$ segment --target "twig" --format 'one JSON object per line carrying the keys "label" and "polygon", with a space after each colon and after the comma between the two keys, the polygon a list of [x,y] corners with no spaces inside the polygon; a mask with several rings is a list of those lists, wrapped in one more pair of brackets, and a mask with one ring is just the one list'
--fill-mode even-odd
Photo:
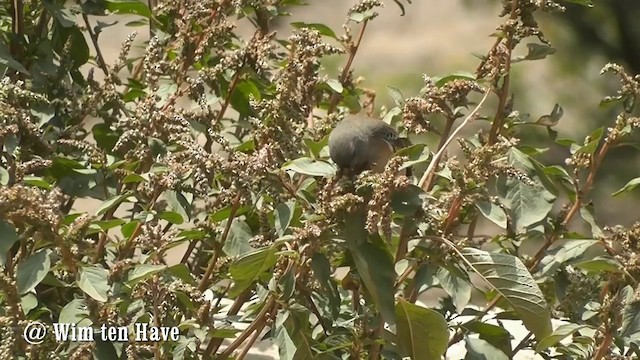
{"label": "twig", "polygon": [[460,131],[469,123],[474,119],[476,114],[484,103],[488,97],[491,91],[490,86],[485,92],[483,97],[481,100],[471,112],[457,128],[453,132],[446,140],[443,145],[433,157],[427,169],[420,180],[418,186],[422,188],[428,178],[430,173],[435,171],[437,165],[439,160],[443,154],[446,149],[450,144],[457,136]]}
{"label": "twig", "polygon": [[522,350],[525,346],[527,346],[529,340],[533,335],[533,333],[529,331],[527,335],[523,338],[513,350],[511,355],[512,359],[516,355],[518,351]]}
{"label": "twig", "polygon": [[104,57],[98,43],[98,39],[96,34],[94,33],[90,23],[87,15],[83,13],[82,17],[90,37],[96,51],[96,59],[99,66],[104,73],[107,80],[110,76],[108,68],[104,59]]}
{"label": "twig", "polygon": [[[241,192],[238,192],[231,207],[231,211],[224,230],[220,240],[221,246],[225,242],[230,232],[231,225],[233,221],[240,204],[241,196]],[[198,287],[199,291],[204,291],[208,285],[209,279],[215,267],[217,260],[217,256],[214,255],[211,259]]]}
{"label": "twig", "polygon": [[[276,298],[274,294],[269,294],[266,302],[264,306],[251,324],[221,353],[215,359],[223,360],[227,359],[239,346],[243,344],[246,339],[256,330],[259,334],[266,325],[267,316],[270,312],[274,312],[277,307]],[[204,354],[206,358],[210,358],[210,354]],[[247,345],[250,346],[251,342]]]}
{"label": "twig", "polygon": [[[343,85],[346,80],[356,54],[359,48],[365,31],[369,20],[368,19],[364,21],[355,44],[351,44],[349,48],[349,57],[345,66],[342,72],[339,80]],[[331,96],[329,108],[328,106],[327,114],[331,114],[335,109],[340,99],[340,94],[335,93]]]}
{"label": "twig", "polygon": [[[502,86],[499,93],[499,103],[497,107],[496,114],[493,121],[488,140],[488,144],[490,145],[494,143],[502,127],[505,117],[505,107],[509,93],[510,79],[511,59],[513,47],[513,29],[509,29],[506,38],[506,44],[507,52],[505,68],[505,77],[504,75]],[[517,17],[518,0],[512,0],[511,5],[510,19],[513,20]]]}

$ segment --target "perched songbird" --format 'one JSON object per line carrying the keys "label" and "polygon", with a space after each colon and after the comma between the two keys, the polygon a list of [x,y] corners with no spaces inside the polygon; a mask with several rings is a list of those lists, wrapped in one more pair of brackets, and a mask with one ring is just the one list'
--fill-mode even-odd
{"label": "perched songbird", "polygon": [[400,137],[393,127],[381,120],[362,116],[348,116],[335,127],[329,137],[330,156],[339,168],[339,174],[346,173],[352,175],[356,175],[366,170],[370,170],[374,172],[382,172],[388,161],[397,150],[408,145],[408,140]]}

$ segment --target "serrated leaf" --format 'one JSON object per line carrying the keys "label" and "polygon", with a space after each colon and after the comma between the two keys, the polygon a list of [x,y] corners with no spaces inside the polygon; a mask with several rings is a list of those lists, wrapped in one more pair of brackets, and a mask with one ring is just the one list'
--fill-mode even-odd
{"label": "serrated leaf", "polygon": [[398,344],[404,356],[408,356],[412,359],[440,359],[446,352],[448,345],[448,339],[449,335],[447,322],[439,312],[413,304],[400,297],[395,307],[396,324]]}
{"label": "serrated leaf", "polygon": [[17,288],[20,295],[24,294],[34,289],[45,277],[51,268],[51,258],[52,250],[48,249],[44,249],[36,252],[27,257],[19,263],[17,267],[16,282]]}
{"label": "serrated leaf", "polygon": [[471,248],[466,248],[462,251],[464,256],[471,264],[473,270],[490,284],[513,308],[523,322],[526,328],[535,334],[538,340],[547,336],[552,332],[551,317],[544,295],[531,275],[519,258],[511,255],[499,253],[491,253]]}
{"label": "serrated leaf", "polygon": [[109,289],[108,278],[109,272],[103,268],[95,266],[87,266],[80,268],[77,283],[81,290],[94,299],[100,302],[106,302],[108,299],[108,293]]}

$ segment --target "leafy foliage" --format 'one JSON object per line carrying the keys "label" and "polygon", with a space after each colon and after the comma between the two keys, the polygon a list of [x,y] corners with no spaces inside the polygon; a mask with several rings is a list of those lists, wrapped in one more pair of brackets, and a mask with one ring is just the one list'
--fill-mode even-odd
{"label": "leafy foliage", "polygon": [[[276,343],[282,359],[441,358],[453,344],[464,340],[468,358],[509,359],[523,349],[532,349],[545,358],[599,359],[640,353],[639,277],[640,222],[629,228],[599,226],[595,204],[589,198],[598,171],[611,148],[627,140],[640,124],[634,104],[640,93],[640,78],[611,63],[602,70],[620,77],[620,91],[602,102],[619,109],[616,118],[584,139],[558,139],[554,129],[564,114],[560,104],[534,122],[522,121],[509,90],[511,68],[556,54],[535,21],[535,11],[564,11],[561,3],[503,0],[505,21],[496,29],[494,46],[482,57],[475,73],[461,70],[438,78],[425,75],[424,89],[409,98],[391,86],[387,87],[395,106],[379,115],[411,138],[430,131],[442,137],[436,149],[419,143],[398,151],[382,173],[366,172],[354,178],[339,179],[326,151],[330,128],[348,112],[376,113],[373,95],[354,79],[351,67],[368,23],[376,20],[378,0],[360,0],[346,15],[344,34],[321,23],[291,22],[292,36],[280,39],[272,26],[301,1],[166,1],[151,7],[139,0],[70,2],[17,0],[0,4],[0,190],[0,357],[14,359],[42,357],[116,359],[170,358],[181,359],[241,358],[262,335]],[[154,341],[57,342],[51,333],[40,343],[28,343],[13,331],[35,321],[93,327],[120,326],[132,333],[137,324],[179,328],[179,338]],[[135,16],[128,26],[149,28],[143,55],[131,55],[137,34],[128,36],[115,63],[106,63],[98,41],[102,30],[114,24],[99,20],[107,14]],[[546,164],[539,149],[521,139],[521,127],[544,126],[549,134],[549,146],[565,151],[564,166]],[[346,62],[340,74],[326,74],[320,60],[338,53]],[[504,319],[519,320],[530,332],[524,339],[513,340]],[[467,138],[459,131],[479,117],[488,121],[485,128]],[[242,39],[235,24],[246,17],[254,27],[252,36]],[[435,289],[444,290],[437,306],[427,307],[422,300]],[[486,223],[498,225],[490,236],[477,235],[477,227]],[[534,36],[525,56],[513,57],[512,51]],[[613,195],[624,195],[638,186],[637,177]],[[444,156],[456,139],[461,151],[459,156]],[[395,1],[402,13],[410,14],[410,1]],[[95,209],[79,208],[81,200],[96,202]],[[403,175],[409,166],[419,170],[415,178]],[[590,231],[579,230],[578,213]],[[571,0],[577,4],[592,6],[591,1]],[[486,301],[472,303],[473,293]],[[431,121],[445,119],[442,129]],[[493,108],[485,100],[496,98]]]}

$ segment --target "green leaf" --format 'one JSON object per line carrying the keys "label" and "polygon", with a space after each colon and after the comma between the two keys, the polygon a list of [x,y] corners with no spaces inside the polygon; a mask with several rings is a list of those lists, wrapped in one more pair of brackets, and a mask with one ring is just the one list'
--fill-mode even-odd
{"label": "green leaf", "polygon": [[0,185],[5,186],[6,186],[9,184],[10,176],[9,172],[4,167],[0,167]]}
{"label": "green leaf", "polygon": [[60,24],[62,26],[66,28],[71,27],[75,25],[75,17],[69,8],[66,8],[58,4],[47,1],[42,1],[43,6]]}
{"label": "green leaf", "polygon": [[513,63],[515,63],[527,60],[538,60],[546,58],[549,55],[555,54],[557,50],[546,44],[528,43],[527,45],[528,51],[527,55],[514,57],[512,60]]}
{"label": "green leaf", "polygon": [[126,184],[131,183],[136,183],[145,182],[148,180],[144,177],[138,174],[132,174],[134,173],[126,175],[123,179],[122,182]]}
{"label": "green leaf", "polygon": [[13,246],[19,239],[14,227],[10,224],[3,220],[0,220],[0,266],[5,266],[10,250]]}
{"label": "green leaf", "polygon": [[387,85],[387,90],[390,96],[394,102],[396,106],[401,107],[404,105],[404,97],[400,90],[394,87],[388,86]]}
{"label": "green leaf", "polygon": [[551,113],[552,114],[545,115],[539,118],[536,122],[536,124],[547,126],[553,126],[557,125],[559,121],[562,117],[564,112],[562,107],[558,104],[555,104],[554,108]]}
{"label": "green leaf", "polygon": [[640,186],[640,177],[638,177],[631,180],[626,184],[619,190],[613,193],[612,196],[618,196],[624,193],[626,193],[632,191],[639,186]]}
{"label": "green leaf", "polygon": [[467,330],[479,334],[480,339],[484,340],[493,346],[506,354],[512,354],[511,335],[504,327],[486,323],[479,321],[473,321],[470,323],[463,325]]}
{"label": "green leaf", "polygon": [[538,179],[532,176],[537,171],[528,156],[517,149],[513,148],[509,150],[508,159],[509,164],[525,172],[531,179],[531,183],[526,183],[514,177],[500,176],[497,182],[496,186],[501,203],[511,212],[511,217],[516,226],[516,231],[522,231],[529,226],[538,222],[544,219],[553,207],[553,202],[556,197],[543,186]]}
{"label": "green leaf", "polygon": [[333,30],[324,24],[318,23],[293,22],[292,22],[291,25],[296,28],[300,29],[301,28],[308,28],[316,30],[322,35],[337,39],[337,36]]}
{"label": "green leaf", "polygon": [[495,347],[487,341],[480,339],[465,337],[465,340],[467,353],[464,360],[509,360],[509,357],[502,351]]}
{"label": "green leaf", "polygon": [[229,256],[239,256],[255,250],[251,245],[250,242],[253,237],[252,231],[248,224],[243,220],[235,219],[230,228],[229,236],[224,245],[223,246],[223,251]]}
{"label": "green leaf", "polygon": [[585,325],[581,325],[570,323],[561,325],[550,335],[541,340],[536,347],[536,352],[541,352],[545,350],[558,344],[562,340],[567,337],[575,333],[584,329],[588,329],[592,327]]}
{"label": "green leaf", "polygon": [[107,200],[103,202],[103,203],[98,209],[96,213],[96,215],[102,215],[115,206],[119,205],[121,203],[126,200],[129,195],[128,193],[124,193],[124,194],[114,196]]}
{"label": "green leaf", "polygon": [[167,212],[163,212],[158,215],[158,218],[165,220],[172,224],[179,225],[183,223],[184,223],[184,219],[182,215],[176,212],[168,211]]}
{"label": "green leaf", "polygon": [[181,360],[185,359],[185,354],[195,354],[197,349],[196,340],[195,336],[190,338],[180,338],[177,343],[173,350],[172,355],[172,360]]}
{"label": "green leaf", "polygon": [[420,187],[413,185],[409,185],[409,186],[400,190],[393,192],[391,196],[391,205],[394,212],[401,215],[413,217],[418,209],[421,208],[423,202],[422,197],[426,195]]}
{"label": "green leaf", "polygon": [[628,290],[629,290],[625,300],[625,305],[623,309],[622,318],[622,325],[620,330],[620,334],[624,337],[629,337],[640,332],[640,302],[635,295],[633,290],[629,285]]}
{"label": "green leaf", "polygon": [[106,302],[108,299],[108,294],[109,289],[108,278],[109,273],[106,269],[96,266],[86,266],[81,268],[80,269],[77,284],[87,295],[100,302]]}
{"label": "green leaf", "polygon": [[192,206],[183,193],[172,190],[168,190],[164,192],[164,198],[167,200],[170,210],[180,215],[184,219],[188,221],[190,220],[190,215]]}
{"label": "green leaf", "polygon": [[475,205],[485,217],[503,229],[507,229],[507,217],[503,209],[499,206],[490,202],[486,201],[475,202]]}
{"label": "green leaf", "polygon": [[588,7],[594,7],[593,0],[563,0],[570,3],[573,3]]}
{"label": "green leaf", "polygon": [[265,247],[244,255],[231,264],[229,270],[231,277],[236,283],[237,287],[234,292],[239,293],[250,285],[262,275],[267,272],[276,264],[278,257],[276,254],[276,249],[273,247]]}
{"label": "green leaf", "polygon": [[146,278],[152,275],[167,269],[166,265],[139,264],[135,266],[127,275],[127,285],[133,285],[141,280]]}
{"label": "green leaf", "polygon": [[34,293],[30,292],[25,294],[20,298],[20,303],[22,308],[23,314],[28,315],[30,311],[38,307],[38,299]]}
{"label": "green leaf", "polygon": [[407,356],[413,359],[440,359],[446,352],[448,345],[448,339],[449,335],[447,322],[441,314],[436,311],[413,304],[400,297],[395,307],[395,314],[397,321],[396,325],[398,344],[402,352],[402,356]]}
{"label": "green leaf", "polygon": [[3,67],[7,67],[20,72],[26,75],[30,75],[29,71],[19,62],[12,57],[8,47],[4,43],[3,41],[0,41],[0,74],[4,73]]}
{"label": "green leaf", "polygon": [[320,157],[320,154],[322,150],[326,145],[327,147],[329,135],[327,135],[323,137],[323,138],[316,142],[311,139],[307,138],[304,139],[304,142],[313,157],[316,158]]}
{"label": "green leaf", "polygon": [[616,259],[608,257],[596,257],[596,258],[578,263],[577,262],[574,266],[580,269],[590,272],[597,272],[595,273],[604,272],[622,272],[622,266]]}
{"label": "green leaf", "polygon": [[604,234],[601,229],[598,225],[596,221],[594,216],[595,210],[593,204],[589,204],[580,208],[580,214],[583,219],[590,225],[593,236],[597,238],[604,238]]}
{"label": "green leaf", "polygon": [[99,148],[108,152],[112,152],[111,151],[119,139],[119,135],[116,131],[112,130],[108,124],[102,123],[98,123],[93,126],[91,131],[96,142],[96,144]]}
{"label": "green leaf", "polygon": [[544,295],[531,275],[520,259],[512,255],[497,253],[491,253],[471,248],[465,248],[462,255],[470,262],[473,270],[490,284],[512,306],[523,322],[526,328],[535,334],[536,338],[541,339],[549,335],[552,331],[551,322],[551,316]]}
{"label": "green leaf", "polygon": [[315,176],[330,177],[335,174],[336,170],[332,165],[328,163],[323,161],[317,160],[307,157],[302,157],[285,163],[282,168],[284,170],[290,170],[297,173],[306,175]]}
{"label": "green leaf", "polygon": [[450,296],[457,311],[461,313],[469,302],[471,298],[471,285],[467,279],[464,279],[451,272],[445,268],[442,267],[437,270],[436,276],[439,281],[440,285]]}
{"label": "green leaf", "polygon": [[377,15],[377,13],[372,10],[368,10],[370,11],[358,12],[353,12],[349,14],[349,19],[359,23],[363,22],[363,21],[371,19]]}
{"label": "green leaf", "polygon": [[114,0],[110,1],[105,1],[105,9],[113,13],[118,14],[133,14],[142,16],[146,18],[151,18],[152,14],[148,6],[144,3],[140,1],[130,0]]}
{"label": "green leaf", "polygon": [[475,81],[476,79],[474,74],[467,72],[460,71],[460,72],[451,73],[438,78],[438,77],[433,78],[437,87],[441,87],[445,85],[449,82],[456,80],[462,80]]}
{"label": "green leaf", "polygon": [[395,323],[394,300],[394,283],[396,275],[392,261],[390,257],[385,251],[366,241],[358,245],[348,239],[350,250],[360,277],[363,281],[366,288],[371,295],[376,305],[382,316],[383,320],[389,324]]}
{"label": "green leaf", "polygon": [[125,223],[126,221],[122,219],[110,219],[112,220],[95,221],[90,224],[89,229],[86,233],[86,235],[89,235],[102,232],[116,227],[121,225]]}
{"label": "green leaf", "polygon": [[277,314],[275,325],[275,331],[276,343],[278,347],[279,358],[285,360],[312,360],[317,358],[313,355],[311,343],[312,339],[307,330],[308,321],[301,321],[291,311],[282,311]]}
{"label": "green leaf", "polygon": [[34,289],[45,277],[51,268],[51,260],[52,250],[48,249],[43,249],[32,254],[19,263],[17,267],[16,282],[17,288],[20,295],[24,294]]}
{"label": "green leaf", "polygon": [[91,326],[93,323],[90,318],[89,309],[85,300],[83,299],[73,299],[68,303],[60,310],[60,314],[58,320],[59,323],[75,324],[79,326]]}
{"label": "green leaf", "polygon": [[63,53],[66,44],[69,40],[71,43],[70,54],[73,61],[73,67],[76,69],[87,62],[90,56],[90,51],[83,34],[77,26],[66,27],[56,22],[56,24],[53,28],[52,35],[52,45],[58,54]]}
{"label": "green leaf", "polygon": [[233,91],[231,95],[231,103],[232,107],[242,115],[246,116],[251,115],[252,111],[250,104],[251,99],[257,100],[261,100],[261,95],[260,91],[254,82],[250,80],[244,80],[239,82]]}
{"label": "green leaf", "polygon": [[326,83],[329,87],[337,93],[340,94],[344,91],[344,88],[342,84],[339,80],[333,79],[329,79]]}
{"label": "green leaf", "polygon": [[293,218],[294,213],[295,209],[295,202],[291,201],[290,202],[278,204],[275,209],[275,229],[278,236],[283,236],[286,230],[289,226]]}

